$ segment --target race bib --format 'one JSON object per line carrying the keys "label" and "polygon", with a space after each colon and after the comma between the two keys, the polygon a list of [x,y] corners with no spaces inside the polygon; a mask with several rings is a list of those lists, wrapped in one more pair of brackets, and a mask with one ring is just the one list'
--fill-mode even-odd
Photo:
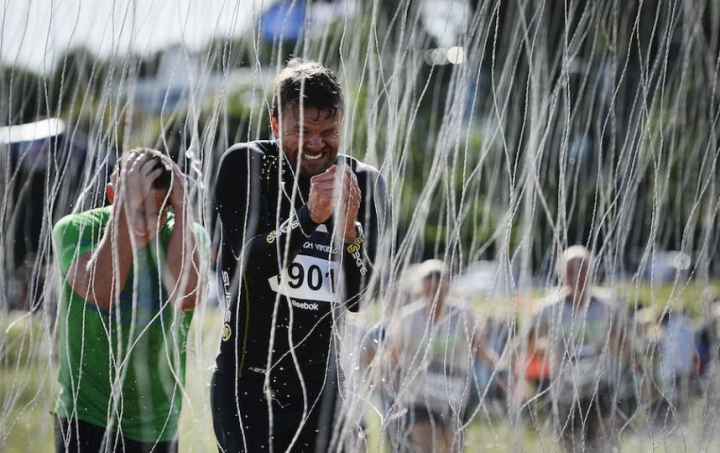
{"label": "race bib", "polygon": [[280,276],[270,277],[269,283],[272,290],[289,298],[323,302],[330,302],[336,299],[335,291],[336,287],[337,262],[305,255],[297,255],[294,260],[283,272]]}
{"label": "race bib", "polygon": [[466,404],[470,394],[470,390],[467,377],[463,376],[450,376],[439,373],[426,373],[414,387],[415,391],[407,391],[402,393],[400,401],[410,406],[421,406],[438,413],[443,413],[449,411],[451,407],[459,407],[463,408]]}
{"label": "race bib", "polygon": [[599,357],[596,356],[592,357],[582,357],[570,362],[563,371],[562,376],[562,382],[568,386],[573,385],[579,387],[594,387],[598,381],[598,374],[597,370]]}
{"label": "race bib", "polygon": [[581,385],[591,383],[595,383],[597,380],[597,365],[598,357],[591,358],[587,357],[586,358],[582,358],[567,366],[563,375],[563,379],[568,382],[576,381],[576,383]]}

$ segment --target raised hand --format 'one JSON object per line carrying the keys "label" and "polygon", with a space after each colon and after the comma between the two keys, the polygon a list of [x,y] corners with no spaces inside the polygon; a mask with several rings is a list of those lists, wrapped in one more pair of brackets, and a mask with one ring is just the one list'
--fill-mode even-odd
{"label": "raised hand", "polygon": [[322,173],[314,176],[310,180],[310,193],[307,208],[310,216],[314,222],[320,224],[328,220],[333,213],[334,207],[336,201],[337,193],[335,189],[337,181],[337,173],[338,169],[337,165],[332,165],[329,169]]}
{"label": "raised hand", "polygon": [[153,189],[152,184],[165,169],[156,165],[158,159],[144,155],[135,153],[127,157],[119,173],[113,182],[116,189],[116,196],[114,203],[120,211],[126,216],[128,227],[131,233],[144,244],[156,234],[161,218],[162,208],[166,192]]}
{"label": "raised hand", "polygon": [[357,219],[362,195],[355,175],[348,166],[345,166],[342,175],[342,186],[340,202],[338,213],[336,217],[336,222],[338,222],[338,228],[342,228],[345,238],[351,239],[357,237],[357,231],[355,225]]}
{"label": "raised hand", "polygon": [[310,198],[307,205],[310,216],[317,223],[323,223],[335,213],[336,226],[345,238],[354,238],[358,235],[354,224],[357,220],[362,195],[355,175],[349,167],[345,166],[340,170],[337,165],[333,165],[325,172],[311,178]]}
{"label": "raised hand", "polygon": [[170,204],[177,215],[185,209],[185,188],[186,184],[185,180],[185,176],[180,169],[178,165],[167,156],[163,156],[163,161],[172,169],[171,187],[169,197]]}

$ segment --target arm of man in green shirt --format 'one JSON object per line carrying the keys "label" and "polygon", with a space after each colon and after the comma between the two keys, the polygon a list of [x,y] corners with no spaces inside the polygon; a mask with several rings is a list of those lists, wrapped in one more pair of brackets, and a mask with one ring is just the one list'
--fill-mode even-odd
{"label": "arm of man in green shirt", "polygon": [[169,199],[170,204],[175,214],[175,223],[170,238],[167,254],[165,274],[165,284],[171,299],[177,301],[176,308],[183,310],[190,310],[194,308],[203,292],[206,283],[201,270],[201,260],[197,242],[193,230],[192,211],[184,197],[185,191],[184,177],[178,166],[171,161],[172,171],[172,184]]}

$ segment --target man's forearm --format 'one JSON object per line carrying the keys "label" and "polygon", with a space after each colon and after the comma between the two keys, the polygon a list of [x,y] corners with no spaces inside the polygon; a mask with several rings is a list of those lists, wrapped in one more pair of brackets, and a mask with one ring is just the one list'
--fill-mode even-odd
{"label": "man's forearm", "polygon": [[179,309],[192,309],[197,303],[202,288],[200,274],[201,261],[192,225],[192,216],[188,209],[181,209],[176,212],[175,225],[171,234],[166,260],[166,285],[171,301],[176,301]]}
{"label": "man's forearm", "polygon": [[297,211],[297,216],[291,221],[287,220],[277,228],[269,232],[250,233],[251,237],[245,245],[243,252],[243,258],[245,266],[245,274],[251,280],[260,280],[269,278],[277,274],[279,269],[284,268],[286,264],[291,262],[300,251],[303,245],[311,236],[318,226],[310,217],[307,208],[303,207]]}
{"label": "man's forearm", "polygon": [[74,291],[90,302],[102,308],[110,308],[114,303],[128,278],[132,264],[133,257],[127,221],[122,209],[114,209],[104,233],[96,249],[92,252],[78,257],[68,271],[67,278]]}

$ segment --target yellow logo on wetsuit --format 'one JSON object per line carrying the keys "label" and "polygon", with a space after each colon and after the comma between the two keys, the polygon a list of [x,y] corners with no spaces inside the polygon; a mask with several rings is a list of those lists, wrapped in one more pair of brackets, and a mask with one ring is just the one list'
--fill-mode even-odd
{"label": "yellow logo on wetsuit", "polygon": [[221,334],[222,341],[228,341],[232,336],[232,330],[229,323],[225,323],[222,330],[222,336]]}

